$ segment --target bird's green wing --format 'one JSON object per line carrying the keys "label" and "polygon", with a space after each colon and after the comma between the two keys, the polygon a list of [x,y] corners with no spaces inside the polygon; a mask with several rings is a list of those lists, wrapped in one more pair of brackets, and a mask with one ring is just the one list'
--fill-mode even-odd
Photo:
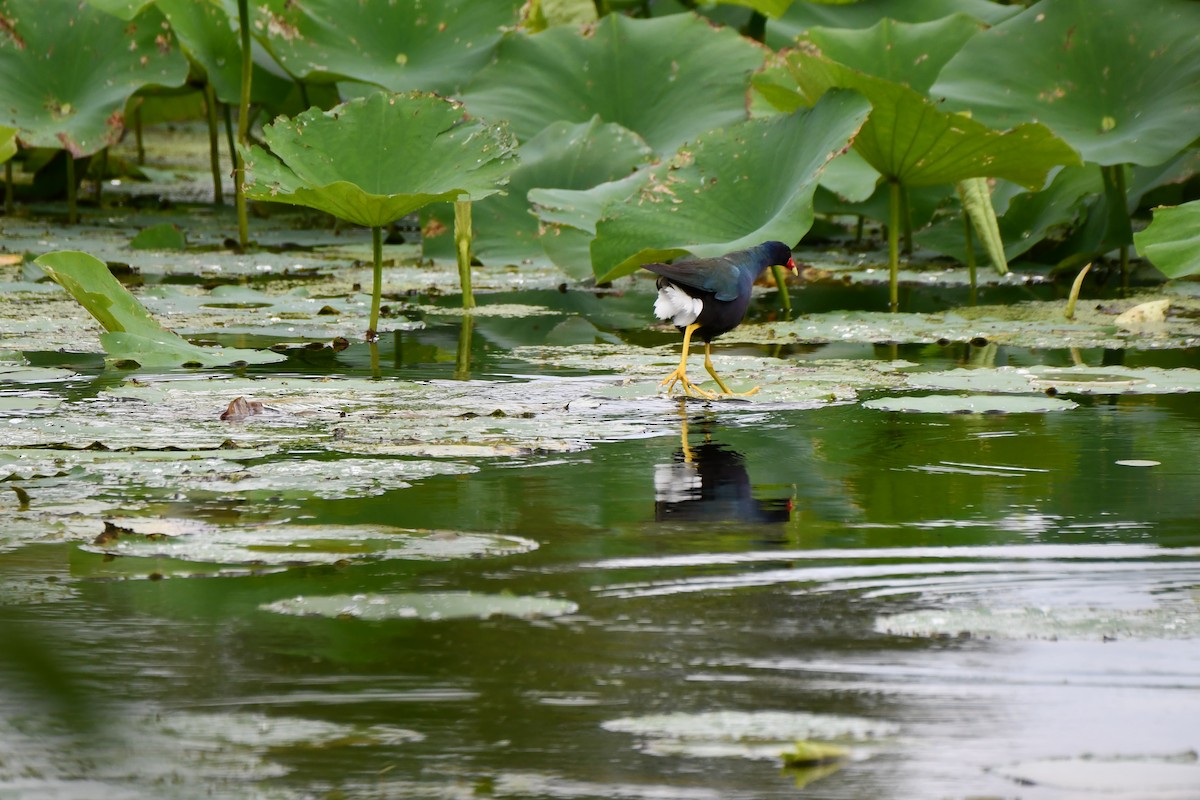
{"label": "bird's green wing", "polygon": [[729,301],[738,297],[740,271],[729,255],[715,258],[692,258],[679,260],[670,264],[657,263],[644,265],[645,268],[680,284],[713,294],[718,300]]}

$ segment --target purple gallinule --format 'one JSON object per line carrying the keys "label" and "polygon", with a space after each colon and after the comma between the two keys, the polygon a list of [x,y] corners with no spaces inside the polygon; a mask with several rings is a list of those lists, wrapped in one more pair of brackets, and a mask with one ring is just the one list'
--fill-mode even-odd
{"label": "purple gallinule", "polygon": [[711,340],[739,325],[747,312],[754,282],[767,267],[777,265],[796,270],[790,248],[780,241],[769,241],[757,246],[712,258],[686,258],[669,264],[651,263],[643,266],[660,276],[657,281],[658,295],[653,311],[659,319],[670,321],[684,333],[682,354],[678,367],[661,382],[669,395],[677,382],[687,395],[714,400],[719,395],[697,386],[686,377],[686,364],[692,335],[697,335],[705,342],[705,368],[720,388],[722,395],[749,396],[758,391],[758,387],[742,393],[734,393],[716,372],[711,361]]}

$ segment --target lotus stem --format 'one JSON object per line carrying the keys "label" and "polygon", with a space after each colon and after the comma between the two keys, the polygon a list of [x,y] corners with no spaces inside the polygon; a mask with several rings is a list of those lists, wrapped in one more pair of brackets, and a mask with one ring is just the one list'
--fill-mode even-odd
{"label": "lotus stem", "polygon": [[772,265],[771,267],[774,280],[776,284],[784,311],[785,317],[790,319],[791,315],[791,311],[790,296],[787,289],[786,282],[786,272],[784,267],[780,265]]}
{"label": "lotus stem", "polygon": [[[238,144],[243,147],[248,144],[249,122],[249,110],[251,94],[252,60],[248,0],[238,0],[241,49],[241,88],[238,121]],[[235,153],[235,181],[239,239],[239,243],[243,249],[248,245],[248,224],[247,205],[243,187],[245,172],[245,166],[240,147]]]}
{"label": "lotus stem", "polygon": [[141,109],[142,102],[141,98],[138,98],[134,107],[134,125],[136,148],[136,157],[138,165],[145,165],[145,151],[143,137],[143,129]]}
{"label": "lotus stem", "polygon": [[78,223],[77,191],[76,180],[75,160],[73,155],[70,151],[66,151],[66,173],[68,208],[68,223],[73,225]]}
{"label": "lotus stem", "polygon": [[972,235],[971,220],[964,210],[962,216],[964,231],[966,261],[969,275],[969,305],[975,305],[977,297],[977,284],[976,261]]}
{"label": "lotus stem", "polygon": [[470,378],[471,344],[473,329],[473,315],[468,312],[463,315],[457,347],[456,356],[455,379],[466,380]]}
{"label": "lotus stem", "polygon": [[94,183],[93,188],[94,192],[93,197],[97,207],[102,206],[103,184],[107,172],[108,162],[108,148],[106,147],[101,149],[92,162]]}
{"label": "lotus stem", "polygon": [[1127,205],[1127,193],[1125,173],[1125,164],[1116,164],[1102,167],[1102,174],[1106,198],[1109,206],[1108,229],[1108,239],[1119,246],[1121,281],[1122,290],[1127,290],[1129,286],[1129,247],[1132,241],[1132,227]]}
{"label": "lotus stem", "polygon": [[890,191],[888,237],[889,273],[889,307],[891,312],[897,312],[899,304],[898,297],[899,235],[900,221],[901,187],[898,181],[890,180]]}
{"label": "lotus stem", "polygon": [[1089,262],[1080,271],[1074,280],[1069,294],[1067,304],[1064,313],[1064,317],[1068,320],[1073,320],[1076,305],[1083,281],[1093,264]]}
{"label": "lotus stem", "polygon": [[373,342],[378,339],[378,323],[381,299],[382,281],[382,226],[372,226],[373,273],[373,280],[372,299],[367,339]]}
{"label": "lotus stem", "polygon": [[204,88],[204,96],[209,135],[210,165],[213,183],[214,203],[219,206],[224,205],[223,192],[220,170],[219,141],[219,129],[217,117],[217,100],[211,83],[206,82]]}
{"label": "lotus stem", "polygon": [[460,281],[463,298],[463,309],[474,308],[476,304],[473,294],[471,282],[471,259],[472,225],[471,200],[460,200],[455,202],[454,216],[455,228],[454,235]]}
{"label": "lotus stem", "polygon": [[912,224],[909,196],[909,192],[908,187],[898,183],[899,189],[901,219],[903,235],[903,251],[906,255],[910,255],[913,251]]}
{"label": "lotus stem", "polygon": [[14,197],[13,174],[12,162],[11,159],[5,162],[5,189],[4,206],[6,215],[11,216],[14,212]]}

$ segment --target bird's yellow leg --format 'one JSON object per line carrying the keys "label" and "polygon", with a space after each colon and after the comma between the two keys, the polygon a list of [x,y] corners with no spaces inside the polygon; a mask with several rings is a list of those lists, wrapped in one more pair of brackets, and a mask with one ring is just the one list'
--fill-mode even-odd
{"label": "bird's yellow leg", "polygon": [[669,394],[678,382],[686,394],[707,399],[714,399],[716,395],[698,387],[689,380],[686,375],[686,363],[689,352],[691,336],[695,330],[699,328],[699,324],[694,323],[685,327],[682,352],[680,362],[676,369],[660,383],[660,387],[665,385],[665,392]]}
{"label": "bird's yellow leg", "polygon": [[730,389],[716,372],[711,359],[711,347],[710,343],[705,343],[705,358],[704,365],[709,374],[713,377],[724,395],[739,396],[743,397],[752,395],[758,392],[761,388],[757,386],[750,390],[740,393],[734,392]]}

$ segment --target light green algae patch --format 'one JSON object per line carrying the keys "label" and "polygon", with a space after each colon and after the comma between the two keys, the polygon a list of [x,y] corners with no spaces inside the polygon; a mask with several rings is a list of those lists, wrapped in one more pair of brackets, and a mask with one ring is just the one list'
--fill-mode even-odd
{"label": "light green algae patch", "polygon": [[1077,402],[1044,396],[1006,395],[906,395],[871,399],[863,402],[863,407],[882,411],[946,414],[1015,413],[1044,413],[1070,410],[1078,407]]}
{"label": "light green algae patch", "polygon": [[1095,367],[1053,367],[1038,365],[1029,367],[1003,367],[988,369],[959,369],[942,372],[917,372],[906,375],[907,386],[918,389],[973,391],[1016,393],[1053,391],[1058,394],[1083,394],[1087,395],[1184,393],[1200,391],[1200,370],[1186,368],[1164,369],[1152,367],[1129,368],[1117,366]]}
{"label": "light green algae patch", "polygon": [[205,564],[261,566],[285,566],[341,563],[368,560],[445,560],[518,554],[536,549],[536,542],[516,536],[391,528],[386,526],[218,525],[189,520],[120,518],[106,522],[105,530],[92,543],[80,546],[83,551],[109,556],[167,560]]}
{"label": "light green algae patch", "polygon": [[305,596],[272,602],[259,606],[264,610],[287,615],[369,620],[373,621],[411,619],[431,621],[462,619],[488,619],[494,617],[511,617],[525,619],[556,617],[572,614],[579,608],[575,603],[554,598],[466,592],[435,592],[431,593],[373,594]]}

